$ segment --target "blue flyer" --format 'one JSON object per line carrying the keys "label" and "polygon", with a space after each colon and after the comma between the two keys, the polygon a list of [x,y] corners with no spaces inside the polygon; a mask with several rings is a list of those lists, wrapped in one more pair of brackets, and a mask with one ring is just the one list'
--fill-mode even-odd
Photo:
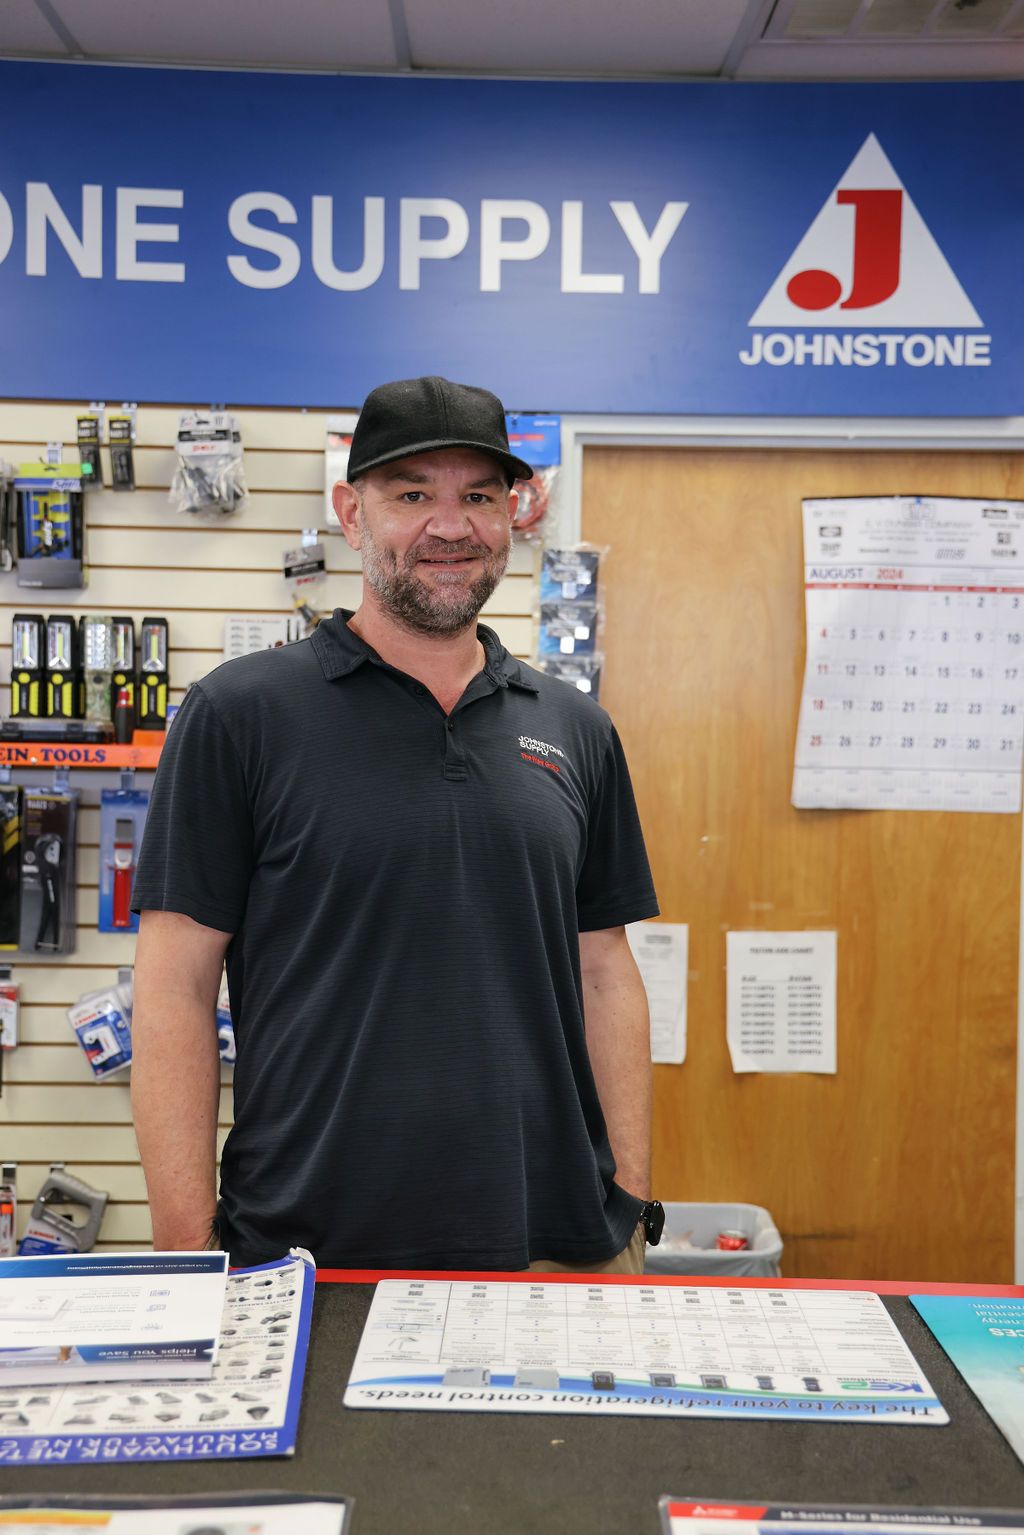
{"label": "blue flyer", "polygon": [[294,1454],[308,1345],[315,1280],[313,1259],[298,1248],[274,1263],[228,1273],[217,1361],[210,1377],[199,1380],[117,1380],[62,1386],[37,1386],[4,1392],[0,1421],[0,1465],[86,1464],[284,1456]]}
{"label": "blue flyer", "polygon": [[988,1297],[920,1294],[909,1298],[947,1355],[1020,1458],[1024,1460],[1024,1298]]}

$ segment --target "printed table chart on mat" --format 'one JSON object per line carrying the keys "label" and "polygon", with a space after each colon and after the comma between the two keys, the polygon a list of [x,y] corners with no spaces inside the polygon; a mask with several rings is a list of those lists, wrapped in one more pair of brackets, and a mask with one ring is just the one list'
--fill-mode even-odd
{"label": "printed table chart on mat", "polygon": [[871,1292],[782,1290],[606,1283],[386,1280],[377,1287],[345,1396],[346,1406],[390,1409],[801,1418],[816,1421],[944,1424],[948,1418],[880,1300]]}
{"label": "printed table chart on mat", "polygon": [[799,723],[792,799],[797,808],[871,808],[1018,811],[1024,725],[1024,503],[898,497],[804,502],[807,659]]}

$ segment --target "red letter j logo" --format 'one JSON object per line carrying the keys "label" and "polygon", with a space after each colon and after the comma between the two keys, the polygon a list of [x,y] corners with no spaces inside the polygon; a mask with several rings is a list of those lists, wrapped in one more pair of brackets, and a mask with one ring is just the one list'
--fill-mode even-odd
{"label": "red letter j logo", "polygon": [[[894,294],[899,284],[901,238],[902,190],[840,190],[837,195],[837,203],[854,207],[854,258],[851,290],[839,307],[845,310],[866,308],[880,304]],[[807,310],[820,310],[835,306],[843,290],[840,281],[831,272],[811,269],[795,274],[787,286],[787,295],[796,306]]]}

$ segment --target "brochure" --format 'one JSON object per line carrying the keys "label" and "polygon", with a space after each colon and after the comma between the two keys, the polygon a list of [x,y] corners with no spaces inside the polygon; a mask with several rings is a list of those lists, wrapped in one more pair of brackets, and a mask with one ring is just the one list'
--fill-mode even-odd
{"label": "brochure", "polygon": [[970,1528],[972,1535],[1004,1535],[1024,1529],[1024,1513],[990,1509],[926,1508],[794,1503],[772,1505],[768,1500],[731,1502],[720,1498],[709,1499],[665,1496],[660,1501],[663,1535],[794,1535],[794,1531],[811,1529],[818,1535],[837,1535],[841,1532],[857,1535],[935,1535],[936,1530]]}
{"label": "brochure", "polygon": [[298,1248],[276,1263],[229,1273],[219,1331],[220,1344],[212,1376],[208,1380],[173,1383],[163,1379],[43,1388],[4,1389],[0,1398],[0,1465],[105,1463],[154,1460],[166,1461],[289,1455],[295,1450],[316,1273],[312,1258]]}
{"label": "brochure", "polygon": [[909,1297],[919,1314],[1018,1456],[1024,1461],[1024,1298],[976,1297],[923,1294]]}
{"label": "brochure", "polygon": [[207,1379],[213,1370],[228,1262],[226,1253],[140,1253],[126,1254],[93,1253],[14,1257],[0,1260],[0,1391],[12,1386],[136,1379]]}
{"label": "brochure", "polygon": [[346,1497],[260,1492],[225,1496],[206,1494],[174,1498],[115,1498],[72,1495],[0,1498],[0,1530],[28,1530],[33,1535],[345,1535],[353,1502]]}

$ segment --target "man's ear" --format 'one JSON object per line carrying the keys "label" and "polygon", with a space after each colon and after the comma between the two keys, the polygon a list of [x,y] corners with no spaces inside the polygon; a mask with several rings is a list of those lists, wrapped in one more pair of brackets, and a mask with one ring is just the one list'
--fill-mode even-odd
{"label": "man's ear", "polygon": [[515,519],[519,504],[520,497],[518,489],[513,486],[510,488],[508,498],[508,513],[510,525],[514,525]]}
{"label": "man's ear", "polygon": [[332,492],[332,503],[347,542],[353,548],[358,550],[361,546],[361,533],[359,525],[360,500],[358,490],[348,481],[340,481],[334,484]]}

